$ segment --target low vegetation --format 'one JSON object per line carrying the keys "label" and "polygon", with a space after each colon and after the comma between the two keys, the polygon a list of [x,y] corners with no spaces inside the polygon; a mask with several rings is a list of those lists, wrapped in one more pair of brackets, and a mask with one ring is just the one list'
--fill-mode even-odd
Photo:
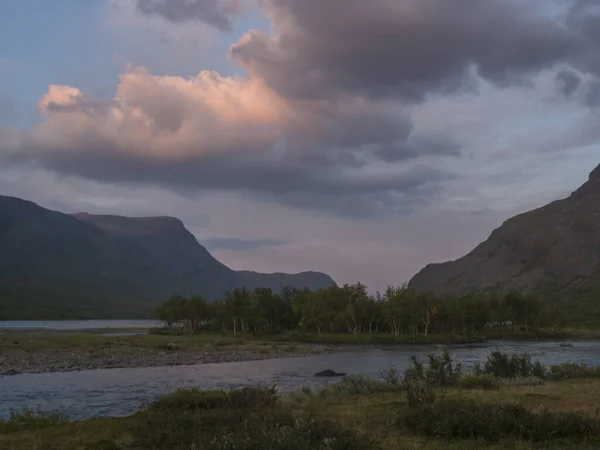
{"label": "low vegetation", "polygon": [[49,413],[40,411],[34,411],[23,407],[21,410],[11,410],[7,419],[0,419],[0,434],[5,434],[23,431],[34,431],[49,427],[54,427],[67,422],[68,418],[65,414],[58,412],[53,412]]}

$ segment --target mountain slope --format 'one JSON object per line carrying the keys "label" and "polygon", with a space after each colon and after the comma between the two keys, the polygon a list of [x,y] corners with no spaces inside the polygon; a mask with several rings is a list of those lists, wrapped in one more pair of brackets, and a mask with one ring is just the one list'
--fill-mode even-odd
{"label": "mountain slope", "polygon": [[31,202],[15,198],[0,196],[0,318],[102,318],[147,316],[160,301],[175,293],[185,295],[198,294],[213,300],[234,287],[270,287],[277,291],[285,285],[301,288],[306,287],[314,289],[335,284],[331,278],[323,274],[313,273],[293,275],[275,274],[270,275],[233,271],[215,259],[177,219],[168,217],[134,218],[115,216],[97,216],[84,213],[69,215],[43,208]]}
{"label": "mountain slope", "polygon": [[515,289],[526,292],[566,299],[584,295],[592,295],[600,285],[600,166],[591,173],[588,181],[567,198],[553,202],[543,207],[509,219],[491,234],[489,238],[465,256],[455,261],[429,265],[420,271],[409,283],[409,288],[417,290],[430,290],[440,293],[462,293],[476,291],[505,291]]}

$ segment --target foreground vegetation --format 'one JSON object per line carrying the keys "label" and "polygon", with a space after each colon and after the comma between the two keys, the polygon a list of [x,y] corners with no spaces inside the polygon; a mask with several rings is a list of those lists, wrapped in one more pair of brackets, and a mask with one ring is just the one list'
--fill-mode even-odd
{"label": "foreground vegetation", "polygon": [[80,422],[65,422],[63,416],[19,411],[0,423],[0,449],[23,449],[150,450],[155,449],[240,450],[244,449],[295,450],[502,449],[599,449],[600,427],[597,405],[600,400],[600,371],[583,365],[570,364],[545,368],[525,355],[508,356],[496,351],[472,373],[468,373],[447,354],[429,357],[425,362],[415,360],[403,378],[392,368],[376,378],[350,376],[337,383],[316,391],[307,388],[291,396],[278,396],[274,388],[247,388],[230,391],[179,390],[155,401],[133,416],[117,419],[99,419]]}

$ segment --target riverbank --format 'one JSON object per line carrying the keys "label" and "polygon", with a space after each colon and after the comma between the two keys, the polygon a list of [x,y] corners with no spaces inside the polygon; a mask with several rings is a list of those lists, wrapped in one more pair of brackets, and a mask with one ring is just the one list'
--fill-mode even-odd
{"label": "riverbank", "polygon": [[598,335],[536,332],[490,332],[485,335],[465,336],[438,334],[410,336],[379,333],[367,334],[319,334],[285,333],[260,336],[203,332],[191,335],[167,329],[151,329],[147,335],[144,331],[129,329],[100,329],[96,330],[0,330],[0,376],[14,375],[24,373],[62,372],[109,368],[133,368],[187,365],[247,361],[305,356],[340,350],[350,350],[354,347],[385,346],[454,345],[482,344],[489,340],[518,341],[553,341],[598,339]]}
{"label": "riverbank", "polygon": [[[442,389],[434,403],[411,405],[406,391],[392,379],[379,383],[352,378],[338,388],[332,386],[317,392],[306,391],[289,396],[277,397],[270,389],[248,389],[229,392],[183,390],[168,395],[130,417],[69,422],[59,415],[21,415],[0,425],[0,448],[8,450],[60,449],[113,450],[147,450],[163,448],[178,450],[193,448],[200,450],[238,450],[250,448],[267,448],[271,450],[398,450],[418,449],[435,450],[566,449],[599,449],[597,406],[600,401],[600,380],[593,378],[551,381],[540,384],[511,382],[496,388],[470,389],[453,387]],[[440,416],[429,420],[431,427],[426,429],[409,421],[424,412]],[[499,416],[482,415],[457,423],[460,419],[479,411],[497,411]]]}
{"label": "riverbank", "polygon": [[209,335],[177,336],[159,335],[131,335],[115,336],[73,332],[61,333],[41,331],[32,331],[8,332],[0,332],[0,375],[4,376],[28,373],[61,372],[111,368],[130,368],[172,366],[262,360],[267,359],[297,357],[324,353],[332,350],[331,346],[315,344],[294,344],[236,337]]}

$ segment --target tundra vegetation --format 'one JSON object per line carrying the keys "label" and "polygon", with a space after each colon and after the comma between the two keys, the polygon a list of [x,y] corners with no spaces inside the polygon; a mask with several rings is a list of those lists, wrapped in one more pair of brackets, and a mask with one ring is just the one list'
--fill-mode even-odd
{"label": "tundra vegetation", "polygon": [[233,390],[215,390],[181,389],[157,399],[130,417],[69,422],[61,413],[16,411],[0,422],[0,448],[11,450],[55,449],[116,450],[193,449],[240,450],[245,449],[296,450],[503,449],[597,449],[600,436],[600,418],[597,407],[600,396],[600,370],[579,363],[545,367],[525,355],[509,355],[493,351],[485,361],[468,371],[454,360],[449,352],[429,356],[423,362],[414,357],[412,367],[402,375],[393,367],[381,373],[379,377],[347,376],[337,383],[317,389],[307,387],[292,395],[279,395],[274,387],[250,387]]}

